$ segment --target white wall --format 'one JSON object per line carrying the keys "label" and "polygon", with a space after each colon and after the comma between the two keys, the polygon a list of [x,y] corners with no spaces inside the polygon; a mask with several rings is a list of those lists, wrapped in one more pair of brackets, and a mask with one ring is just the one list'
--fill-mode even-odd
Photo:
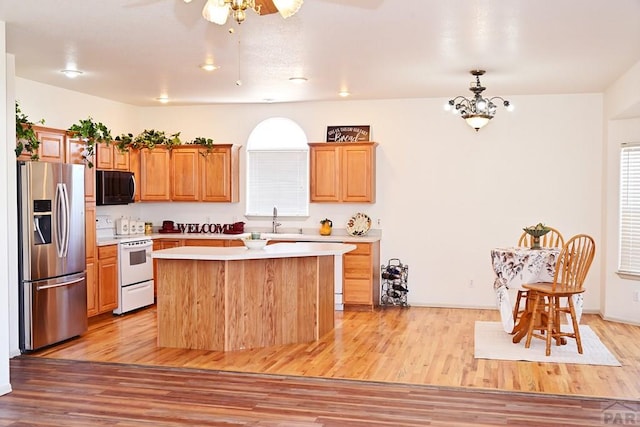
{"label": "white wall", "polygon": [[[492,272],[489,257],[490,247],[516,245],[522,227],[542,221],[558,227],[567,237],[583,231],[600,241],[601,203],[602,96],[597,94],[573,95],[511,97],[517,108],[512,114],[501,109],[491,124],[477,133],[461,120],[443,111],[444,99],[410,99],[371,101],[350,101],[290,104],[145,108],[141,110],[140,119],[145,127],[173,132],[180,131],[185,139],[203,136],[219,141],[244,145],[253,127],[268,116],[286,116],[298,122],[306,132],[310,141],[324,141],[326,125],[371,124],[371,138],[379,143],[377,167],[377,202],[373,205],[312,204],[307,226],[316,226],[322,217],[334,219],[334,226],[340,226],[354,213],[361,210],[382,223],[381,263],[396,256],[409,266],[409,302],[414,305],[493,307]],[[151,212],[140,206],[143,217],[201,221],[207,216],[219,215],[222,223],[243,214],[243,198],[238,205],[189,205],[179,214],[180,204],[154,205]],[[599,310],[600,296],[596,284],[600,273],[597,261],[586,284],[592,290],[585,298],[586,310]]]}
{"label": "white wall", "polygon": [[[324,141],[326,125],[371,124],[371,139],[379,142],[377,166],[377,202],[373,204],[313,204],[307,222],[284,223],[284,227],[318,227],[320,218],[330,217],[336,227],[343,227],[349,217],[359,211],[369,214],[382,227],[381,263],[386,264],[389,258],[399,258],[409,266],[409,302],[413,305],[479,307],[494,307],[493,276],[489,257],[491,247],[516,245],[523,226],[544,222],[560,229],[566,237],[583,232],[593,235],[599,245],[602,240],[602,95],[597,94],[510,97],[517,108],[511,114],[501,108],[493,122],[476,134],[463,120],[443,111],[444,99],[410,99],[255,105],[222,105],[179,107],[169,106],[133,109],[125,105],[114,105],[119,125],[136,117],[131,129],[118,129],[117,133],[151,128],[171,133],[180,131],[184,141],[201,135],[220,142],[244,145],[251,131],[261,120],[274,116],[289,117],[301,125],[310,141]],[[176,221],[204,222],[206,218],[222,223],[245,218],[243,197],[239,204],[143,203],[122,207],[99,207],[99,214],[138,216],[159,225],[164,218]],[[55,95],[59,101],[67,99],[66,91],[18,79],[17,93],[24,110],[34,119],[43,116],[49,124],[65,127],[89,115],[115,129],[111,116],[99,114],[110,110],[99,102],[74,102],[75,117],[59,105],[48,111],[35,107]],[[586,310],[600,310],[600,251],[587,281]],[[242,148],[241,177],[244,172],[245,152]],[[267,225],[266,221],[247,225]],[[93,104],[103,110],[93,111]]]}
{"label": "white wall", "polygon": [[[16,123],[9,118],[13,116],[13,89],[12,84],[14,71],[14,62],[12,56],[4,54],[0,56],[0,98],[6,101],[0,104],[0,135],[4,135],[3,142],[0,146],[0,171],[5,172],[0,175],[0,188],[6,189],[0,193],[0,223],[5,231],[0,241],[0,269],[2,273],[0,281],[0,395],[9,393],[11,389],[9,371],[10,328],[11,322],[8,308],[17,306],[9,303],[11,276],[11,271],[16,271],[16,267],[10,268],[9,259],[12,244],[15,240],[10,238],[10,227],[15,228],[9,221],[9,212],[14,203],[9,203],[11,191],[7,191],[11,184],[10,169],[9,165],[14,163],[10,156],[11,150],[6,141],[10,141],[14,131],[9,128]],[[5,52],[5,23],[0,21],[0,52]],[[15,185],[15,176],[12,181]],[[12,111],[11,115],[7,111]]]}
{"label": "white wall", "polygon": [[604,149],[606,194],[603,207],[605,236],[607,236],[604,256],[606,260],[602,273],[602,279],[604,295],[601,313],[606,319],[617,320],[640,324],[640,302],[632,300],[634,293],[640,291],[640,281],[621,277],[616,274],[618,268],[619,234],[619,168],[620,144],[627,142],[640,142],[640,111],[637,107],[640,102],[640,61],[626,73],[617,80],[605,93],[605,109],[604,114],[606,129]]}
{"label": "white wall", "polygon": [[20,104],[22,112],[27,115],[32,122],[36,122],[42,119],[46,120],[43,126],[59,129],[67,129],[80,120],[92,117],[95,121],[105,123],[112,132],[113,137],[125,132],[137,132],[137,108],[132,106],[40,83],[19,78],[15,78],[16,98]]}

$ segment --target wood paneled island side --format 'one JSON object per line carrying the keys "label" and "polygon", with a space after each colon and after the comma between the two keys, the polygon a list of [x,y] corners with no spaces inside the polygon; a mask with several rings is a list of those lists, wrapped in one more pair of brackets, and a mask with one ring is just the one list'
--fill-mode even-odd
{"label": "wood paneled island side", "polygon": [[177,247],[152,252],[152,257],[157,260],[157,278],[158,346],[165,347],[227,351],[314,341],[334,328],[334,258],[355,249],[356,245],[337,243],[279,243],[257,250],[249,250],[243,247]]}

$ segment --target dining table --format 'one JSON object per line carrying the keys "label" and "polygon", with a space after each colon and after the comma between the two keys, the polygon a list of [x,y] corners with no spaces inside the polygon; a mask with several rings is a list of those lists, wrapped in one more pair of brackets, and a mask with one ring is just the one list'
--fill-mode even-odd
{"label": "dining table", "polygon": [[[492,266],[495,274],[494,289],[504,331],[508,333],[518,334],[513,341],[518,342],[522,337],[522,329],[527,325],[519,325],[514,322],[513,309],[509,291],[525,290],[521,285],[526,284],[544,282],[553,282],[555,271],[556,261],[562,248],[546,248],[534,249],[526,247],[509,247],[507,248],[491,248],[491,256]],[[574,296],[574,303],[578,322],[581,316],[583,304],[582,293]]]}

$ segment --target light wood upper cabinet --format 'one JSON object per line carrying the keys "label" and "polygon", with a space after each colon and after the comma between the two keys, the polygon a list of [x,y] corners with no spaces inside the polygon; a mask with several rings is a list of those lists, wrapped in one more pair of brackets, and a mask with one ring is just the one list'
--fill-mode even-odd
{"label": "light wood upper cabinet", "polygon": [[95,151],[95,156],[96,158],[94,167],[98,169],[110,170],[113,169],[114,160],[113,157],[113,147],[104,143],[100,143],[94,147]]}
{"label": "light wood upper cabinet", "polygon": [[128,151],[122,152],[113,143],[108,145],[104,143],[96,144],[95,150],[96,154],[95,168],[105,170],[119,170],[128,171],[130,166],[129,153]]}
{"label": "light wood upper cabinet", "polygon": [[239,146],[227,145],[218,145],[208,151],[205,148],[201,149],[200,164],[200,180],[201,196],[200,200],[208,202],[239,202]]}
{"label": "light wood upper cabinet", "polygon": [[[46,162],[62,163],[67,162],[66,153],[66,131],[58,129],[48,128],[35,125],[32,127],[39,142],[37,153],[39,157],[39,161]],[[23,152],[17,159],[26,161],[30,160],[30,154]]]}
{"label": "light wood upper cabinet", "polygon": [[35,133],[37,138],[40,143],[39,150],[39,160],[45,162],[65,162],[66,160],[65,156],[66,148],[66,132],[61,130],[37,127],[34,126]]}
{"label": "light wood upper cabinet", "polygon": [[170,201],[170,151],[163,147],[156,147],[153,149],[144,149],[140,150],[140,176],[137,184],[140,189],[140,200],[145,201]]}
{"label": "light wood upper cabinet", "polygon": [[350,202],[371,203],[375,202],[375,166],[376,160],[375,151],[378,143],[372,142],[352,143],[309,143],[310,149],[310,202]]}
{"label": "light wood upper cabinet", "polygon": [[171,151],[170,160],[170,198],[174,201],[236,202],[239,200],[239,147],[228,144],[215,146],[209,150],[199,145],[173,147]]}
{"label": "light wood upper cabinet", "polygon": [[93,168],[87,167],[87,162],[83,156],[83,152],[85,151],[86,147],[85,143],[81,140],[76,138],[67,138],[66,153],[67,162],[73,164],[81,164],[85,165],[85,177],[84,181],[85,187],[85,202],[95,203],[95,164]]}
{"label": "light wood upper cabinet", "polygon": [[199,178],[200,172],[199,168],[200,162],[200,151],[198,147],[176,147],[172,149],[170,164],[171,168],[170,174],[171,180],[171,200],[178,201],[196,201],[200,200],[200,191]]}

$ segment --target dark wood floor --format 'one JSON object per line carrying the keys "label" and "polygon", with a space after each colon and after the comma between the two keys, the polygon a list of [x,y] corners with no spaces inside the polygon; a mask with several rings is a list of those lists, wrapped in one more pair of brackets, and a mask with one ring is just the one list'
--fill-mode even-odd
{"label": "dark wood floor", "polygon": [[528,425],[604,425],[621,417],[640,419],[640,327],[605,321],[595,314],[582,317],[624,366],[620,367],[505,361],[473,358],[473,327],[475,320],[498,320],[498,311],[414,307],[407,309],[336,313],[336,329],[316,342],[234,352],[222,352],[161,348],[156,345],[155,307],[122,316],[106,316],[91,320],[89,330],[84,336],[10,361],[13,392],[0,398],[0,426],[166,426],[189,425],[307,426]]}
{"label": "dark wood floor", "polygon": [[198,426],[342,426],[498,426],[503,425],[536,426],[600,426],[615,419],[639,413],[635,403],[609,399],[562,397],[537,394],[478,391],[468,389],[361,381],[213,371],[206,370],[141,366],[22,357],[11,360],[13,392],[0,398],[0,426],[22,427],[26,426],[41,427],[61,426],[70,427],[103,426],[131,427]]}

